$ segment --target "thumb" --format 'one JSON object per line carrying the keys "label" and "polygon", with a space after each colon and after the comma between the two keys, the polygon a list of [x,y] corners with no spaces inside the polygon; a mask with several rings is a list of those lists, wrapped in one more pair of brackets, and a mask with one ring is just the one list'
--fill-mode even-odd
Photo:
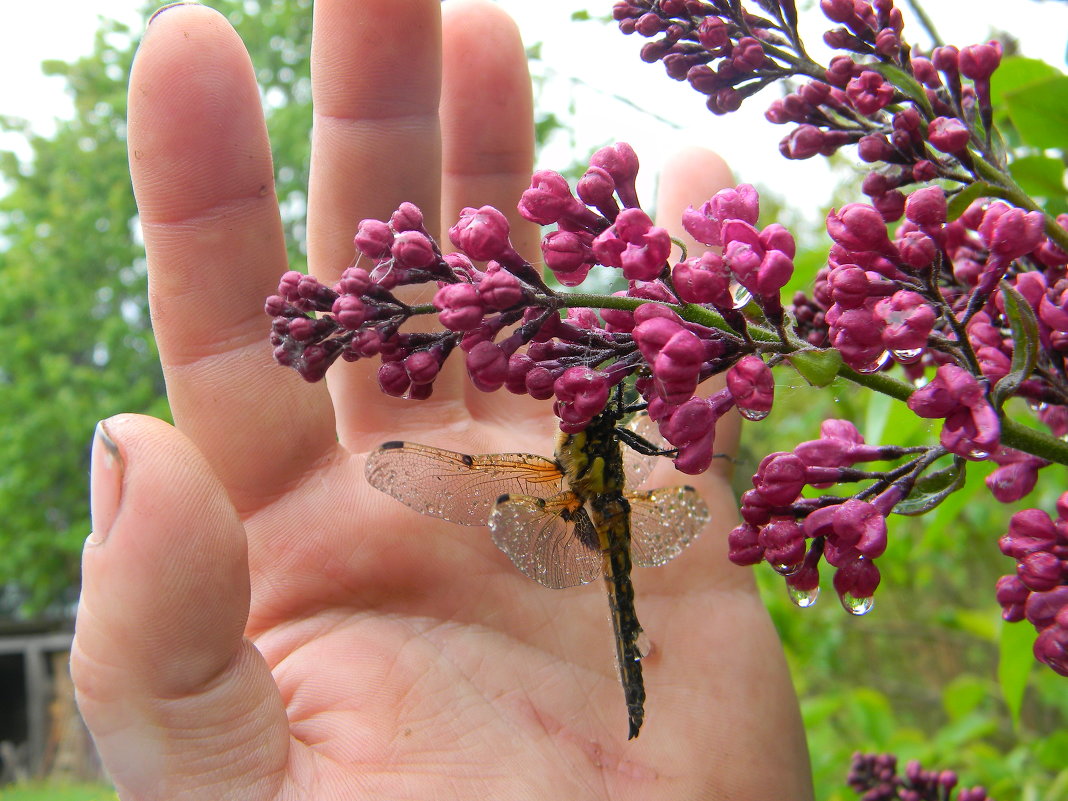
{"label": "thumb", "polygon": [[121,415],[100,423],[93,441],[92,480],[93,531],[83,548],[83,583],[70,662],[78,703],[122,798],[267,798],[283,780],[288,744],[288,726],[278,690],[260,653],[243,636],[250,595],[245,534],[237,514],[207,462],[181,432],[148,416]]}

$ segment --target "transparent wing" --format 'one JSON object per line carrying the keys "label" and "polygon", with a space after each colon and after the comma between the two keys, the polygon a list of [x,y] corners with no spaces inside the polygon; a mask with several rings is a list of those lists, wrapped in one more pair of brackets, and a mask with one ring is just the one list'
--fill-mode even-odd
{"label": "transparent wing", "polygon": [[485,525],[496,501],[503,493],[520,493],[543,498],[559,494],[562,488],[562,475],[554,461],[532,454],[497,454],[472,456],[413,443],[395,441],[386,443],[369,455],[365,468],[366,478],[371,485],[421,513],[465,525]]}
{"label": "transparent wing", "polygon": [[[643,454],[625,444],[622,447],[624,466],[628,486],[635,489],[641,486],[648,477],[661,457]],[[644,412],[639,412],[627,423],[625,427],[644,439],[654,447],[661,450],[667,450],[672,448],[669,442],[660,434],[657,424]]]}
{"label": "transparent wing", "polygon": [[503,495],[495,505],[489,519],[489,525],[494,542],[526,576],[549,588],[558,589],[588,583],[603,573],[602,556],[597,546],[596,532],[578,497],[568,490],[548,499],[519,495]]}
{"label": "transparent wing", "polygon": [[633,563],[643,567],[653,567],[662,565],[674,558],[698,535],[711,516],[708,507],[693,487],[679,486],[635,493],[627,493],[626,497],[631,507],[631,547]]}

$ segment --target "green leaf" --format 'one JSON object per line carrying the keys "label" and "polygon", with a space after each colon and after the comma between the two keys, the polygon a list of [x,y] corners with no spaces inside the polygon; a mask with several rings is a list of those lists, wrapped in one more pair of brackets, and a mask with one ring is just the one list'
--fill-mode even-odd
{"label": "green leaf", "polygon": [[1066,210],[1064,177],[1065,173],[1065,164],[1061,159],[1038,155],[1016,158],[1009,166],[1010,173],[1018,185],[1030,196],[1043,199],[1045,210],[1050,213],[1057,214]]}
{"label": "green leaf", "polygon": [[1024,694],[1034,660],[1032,650],[1036,634],[1032,626],[1025,622],[1013,623],[1003,622],[999,642],[998,680],[1003,698],[1010,713],[1014,728],[1018,728],[1021,708]]}
{"label": "green leaf", "polygon": [[1059,75],[1014,90],[1006,93],[1005,98],[1009,117],[1019,133],[1023,142],[1037,148],[1055,148],[1068,152],[1068,77]]}
{"label": "green leaf", "polygon": [[832,347],[824,350],[814,349],[802,350],[791,354],[787,357],[791,364],[811,386],[822,387],[827,386],[834,381],[842,364],[842,357],[840,352]]}
{"label": "green leaf", "polygon": [[919,105],[926,113],[928,117],[934,116],[924,87],[910,75],[896,65],[885,63],[864,65],[865,67],[879,73],[886,80],[896,88]]}
{"label": "green leaf", "polygon": [[1004,402],[1031,374],[1035,368],[1040,344],[1036,317],[1030,303],[1010,285],[1003,281],[1000,286],[1003,300],[1004,312],[1012,332],[1014,345],[1010,372],[997,383],[991,393],[991,399],[996,409],[1000,410]]}
{"label": "green leaf", "polygon": [[892,512],[899,515],[912,516],[922,515],[938,506],[948,496],[963,486],[966,474],[966,461],[959,457],[954,457],[953,464],[943,469],[926,474],[917,481],[911,493],[894,507]]}
{"label": "green leaf", "polygon": [[997,109],[1006,103],[1006,94],[1062,74],[1057,68],[1041,60],[1015,56],[1011,56],[1003,59],[998,68],[991,77],[991,103]]}

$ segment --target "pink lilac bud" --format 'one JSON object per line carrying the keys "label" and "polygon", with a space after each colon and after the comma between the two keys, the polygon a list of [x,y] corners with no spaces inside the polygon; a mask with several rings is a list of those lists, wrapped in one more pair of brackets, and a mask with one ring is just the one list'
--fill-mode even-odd
{"label": "pink lilac bud", "polygon": [[1002,616],[1006,622],[1017,622],[1025,618],[1025,604],[1031,592],[1016,575],[1007,575],[999,578],[996,585],[996,599],[1003,609]]}
{"label": "pink lilac bud", "polygon": [[952,154],[961,153],[967,146],[971,137],[971,133],[965,124],[956,118],[937,117],[928,126],[928,140],[933,147],[942,152]]}
{"label": "pink lilac bud", "polygon": [[569,429],[571,433],[585,428],[596,414],[604,409],[610,393],[610,386],[605,373],[582,367],[572,367],[565,371],[554,383],[554,393],[557,399],[554,405],[554,412]]}
{"label": "pink lilac bud", "polygon": [[828,283],[832,300],[843,309],[855,309],[864,306],[869,299],[888,296],[895,291],[896,283],[884,280],[876,273],[869,273],[856,266],[844,265],[831,271]]}
{"label": "pink lilac bud", "polygon": [[874,563],[864,558],[857,558],[838,567],[833,579],[833,583],[836,591],[843,600],[847,598],[862,599],[870,598],[879,585],[881,577],[878,569]]}
{"label": "pink lilac bud", "polygon": [[341,326],[348,330],[358,330],[365,320],[367,315],[366,305],[358,297],[350,295],[344,295],[335,300],[331,310],[334,317]]}
{"label": "pink lilac bud", "polygon": [[821,154],[825,146],[825,134],[821,129],[809,124],[801,124],[779,142],[779,151],[784,158],[795,160],[804,160]]}
{"label": "pink lilac bud", "polygon": [[[1054,624],[1050,626],[1041,632],[1034,643],[1033,650],[1036,659],[1049,667],[1062,676],[1068,676],[1068,614],[1065,606],[1056,616]],[[985,796],[977,801],[986,801]]]}
{"label": "pink lilac bud", "polygon": [[373,219],[365,219],[360,222],[354,241],[354,245],[360,253],[372,259],[386,258],[390,252],[394,234],[387,223]]}
{"label": "pink lilac bud", "polygon": [[542,240],[541,247],[545,264],[564,286],[577,286],[584,281],[593,265],[595,259],[591,245],[594,237],[585,232],[573,232],[559,230],[548,233]]}
{"label": "pink lilac bud", "polygon": [[981,347],[976,350],[976,356],[982,373],[989,381],[991,385],[995,385],[1011,371],[1011,358],[999,348],[989,347]]}
{"label": "pink lilac bud", "polygon": [[994,40],[986,44],[969,46],[962,49],[959,55],[959,70],[966,77],[974,81],[987,81],[999,65],[1002,55],[1002,48],[1001,43]]}
{"label": "pink lilac bud", "polygon": [[370,288],[372,283],[369,274],[361,268],[357,267],[349,267],[342,274],[338,282],[334,288],[337,293],[341,295],[349,295],[360,296],[365,294]]}
{"label": "pink lilac bud", "polygon": [[884,108],[892,102],[896,90],[878,73],[872,70],[865,70],[858,76],[852,79],[846,87],[846,94],[857,110],[864,116],[871,116]]}
{"label": "pink lilac bud", "polygon": [[1049,463],[1035,457],[1005,464],[999,467],[985,479],[986,486],[1000,503],[1012,503],[1030,494],[1037,482],[1038,470]]}
{"label": "pink lilac bud", "polygon": [[378,378],[379,386],[386,395],[397,397],[402,397],[408,390],[411,384],[411,380],[401,362],[383,362],[378,371]]}
{"label": "pink lilac bud", "polygon": [[625,207],[635,208],[639,205],[635,188],[635,180],[639,167],[637,155],[629,144],[620,142],[600,149],[591,157],[590,166],[603,169],[611,176],[615,184],[616,192]]}
{"label": "pink lilac bud", "polygon": [[794,266],[793,260],[783,252],[778,250],[768,250],[762,259],[751,287],[746,286],[757,295],[765,298],[778,296],[779,292],[789,281],[793,274]]}
{"label": "pink lilac bud", "polygon": [[827,230],[834,241],[851,251],[871,251],[881,253],[892,252],[892,246],[889,240],[884,219],[872,206],[859,203],[852,203],[842,207],[839,211],[832,209],[827,216]]}
{"label": "pink lilac bud", "polygon": [[886,325],[867,308],[863,307],[847,310],[837,315],[831,315],[836,307],[832,307],[827,316],[833,346],[839,350],[846,364],[855,369],[865,371],[876,369],[885,349],[880,335]]}
{"label": "pink lilac bud", "polygon": [[1018,561],[1017,568],[1017,574],[1024,585],[1029,589],[1035,592],[1046,592],[1060,585],[1063,571],[1061,561],[1056,555],[1047,551],[1037,551],[1028,554]]}
{"label": "pink lilac bud", "polygon": [[931,383],[915,392],[906,403],[918,416],[928,418],[945,418],[940,438],[942,445],[955,454],[971,460],[985,460],[1000,445],[1000,422],[997,414],[987,401],[982,388],[975,377],[955,365],[948,364],[940,367]]}
{"label": "pink lilac bud", "polygon": [[724,244],[721,234],[721,228],[724,221],[732,219],[755,225],[759,215],[759,196],[756,189],[748,184],[741,184],[734,188],[725,188],[719,191],[698,209],[691,206],[683,213],[683,228],[698,241],[710,246],[720,246]]}
{"label": "pink lilac bud", "polygon": [[606,171],[598,167],[590,167],[578,182],[576,188],[579,198],[588,205],[596,208],[609,219],[614,219],[619,209],[614,197],[615,183],[610,174]]}
{"label": "pink lilac bud", "polygon": [[882,333],[883,344],[890,350],[896,352],[912,351],[925,348],[936,318],[935,311],[920,294],[906,290],[900,290],[891,297],[878,302],[875,306],[875,314],[887,324]]}
{"label": "pink lilac bud", "polygon": [[405,268],[417,269],[426,268],[435,263],[436,259],[436,254],[429,238],[419,231],[407,230],[397,235],[394,239],[391,248],[391,254],[398,266]]}
{"label": "pink lilac bud", "polygon": [[939,226],[945,224],[947,217],[947,204],[944,191],[939,186],[932,186],[917,190],[910,195],[906,203],[905,217],[920,226]]}
{"label": "pink lilac bud", "polygon": [[621,267],[625,278],[629,280],[652,281],[659,277],[664,268],[671,249],[670,236],[666,229],[654,226],[646,213],[639,208],[628,208],[620,212],[612,226],[593,240],[592,246],[594,255],[600,263],[613,267]]}
{"label": "pink lilac bud", "polygon": [[491,262],[488,266],[485,276],[477,286],[479,298],[486,308],[494,310],[505,310],[517,305],[523,300],[524,294],[519,281],[516,277],[502,268],[495,262]]}
{"label": "pink lilac bud", "polygon": [[431,353],[427,351],[417,351],[404,359],[402,363],[411,380],[412,384],[420,385],[432,383],[437,376],[441,365],[437,358]]}
{"label": "pink lilac bud", "polygon": [[799,565],[805,557],[805,537],[803,528],[792,518],[777,518],[761,529],[758,540],[764,551],[764,559],[780,570]]}
{"label": "pink lilac bud", "polygon": [[463,283],[445,285],[438,290],[433,299],[434,307],[440,311],[439,318],[443,326],[454,331],[472,331],[481,324],[485,310],[477,288],[469,284]]}
{"label": "pink lilac bud", "polygon": [[1033,552],[1051,550],[1056,540],[1056,530],[1047,512],[1040,509],[1026,509],[1014,514],[1011,518],[1007,534],[999,540],[999,547],[1005,555],[1018,560]]}
{"label": "pink lilac bud", "polygon": [[1004,262],[1008,262],[1030,253],[1044,240],[1045,217],[1041,211],[1026,212],[1003,203],[992,203],[987,209],[979,226],[978,231],[991,253],[998,257]]}
{"label": "pink lilac bud", "polygon": [[461,211],[459,220],[449,231],[450,241],[473,259],[480,261],[487,261],[493,259],[508,259],[514,251],[509,240],[509,224],[505,215],[492,206],[484,206],[478,209],[465,208]]}
{"label": "pink lilac bud", "polygon": [[572,194],[566,179],[558,173],[548,170],[539,170],[532,175],[530,187],[524,191],[518,206],[519,213],[529,221],[541,225],[555,224],[578,203]]}
{"label": "pink lilac bud", "polygon": [[922,270],[933,264],[938,254],[938,246],[934,239],[927,235],[918,231],[909,231],[894,241],[899,252],[902,263],[913,270]]}
{"label": "pink lilac bud", "polygon": [[732,563],[740,566],[757,565],[764,557],[764,548],[759,544],[760,529],[748,523],[743,523],[731,531],[728,536],[728,557]]}
{"label": "pink lilac bud", "polygon": [[486,392],[495,391],[503,386],[508,376],[508,361],[509,357],[500,346],[488,341],[481,341],[468,351],[466,357],[466,364],[469,375],[474,386],[481,391]]}
{"label": "pink lilac bud", "polygon": [[862,556],[872,559],[884,554],[887,542],[887,529],[885,516],[871,503],[854,498],[850,498],[835,509],[832,523],[837,547],[847,546],[852,547]]}
{"label": "pink lilac bud", "polygon": [[833,56],[826,71],[825,79],[827,83],[839,89],[844,89],[854,74],[854,71],[857,66],[851,57],[843,55]]}
{"label": "pink lilac bud", "polygon": [[414,231],[419,231],[423,230],[424,219],[421,211],[415,204],[408,202],[402,202],[398,208],[391,216],[390,221],[390,225],[395,232]]}
{"label": "pink lilac bud", "polygon": [[687,303],[710,304],[723,309],[731,309],[734,301],[730,291],[731,273],[721,256],[710,251],[706,251],[699,257],[690,258],[675,265],[672,271],[672,281],[680,300]]}
{"label": "pink lilac bud", "polygon": [[[684,473],[694,475],[704,472],[712,462],[716,421],[733,406],[733,400],[725,389],[706,399],[693,397],[670,412],[670,416],[660,422],[660,433],[673,445],[679,449],[679,454],[673,461],[675,468]],[[651,416],[655,405],[650,401]]]}
{"label": "pink lilac bud", "polygon": [[774,378],[770,368],[756,355],[747,355],[734,364],[727,372],[727,387],[743,415],[752,419],[763,419],[772,408],[774,392]]}
{"label": "pink lilac bud", "polygon": [[785,506],[797,499],[806,483],[807,470],[801,459],[792,453],[774,453],[764,459],[753,478],[753,486],[771,506]]}
{"label": "pink lilac bud", "polygon": [[1059,586],[1051,590],[1039,592],[1032,592],[1025,603],[1025,618],[1040,631],[1054,624],[1057,618],[1068,603],[1068,586]]}

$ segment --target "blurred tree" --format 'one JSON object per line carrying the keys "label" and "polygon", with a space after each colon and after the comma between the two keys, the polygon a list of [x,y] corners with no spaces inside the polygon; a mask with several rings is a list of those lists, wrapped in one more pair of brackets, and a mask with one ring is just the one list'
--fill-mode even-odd
{"label": "blurred tree", "polygon": [[[95,421],[125,410],[169,417],[146,301],[146,266],[129,178],[125,137],[126,89],[139,34],[114,21],[102,21],[91,54],[71,63],[52,61],[42,65],[46,74],[64,77],[75,103],[74,118],[59,122],[52,136],[35,135],[23,121],[0,117],[0,129],[22,134],[30,157],[0,151],[0,230],[0,335],[6,343],[0,368],[0,490],[0,613],[40,611],[51,604],[71,602],[77,593],[79,552],[90,527],[87,492],[90,439]],[[255,65],[273,147],[276,185],[293,268],[305,269],[305,213],[310,151],[311,93],[309,62],[311,39],[311,0],[212,0],[211,5],[226,16],[241,34]],[[541,144],[564,126],[554,115],[539,114],[535,132]],[[147,2],[141,10],[146,20],[159,3]],[[540,59],[536,44],[529,52],[531,60]]]}

